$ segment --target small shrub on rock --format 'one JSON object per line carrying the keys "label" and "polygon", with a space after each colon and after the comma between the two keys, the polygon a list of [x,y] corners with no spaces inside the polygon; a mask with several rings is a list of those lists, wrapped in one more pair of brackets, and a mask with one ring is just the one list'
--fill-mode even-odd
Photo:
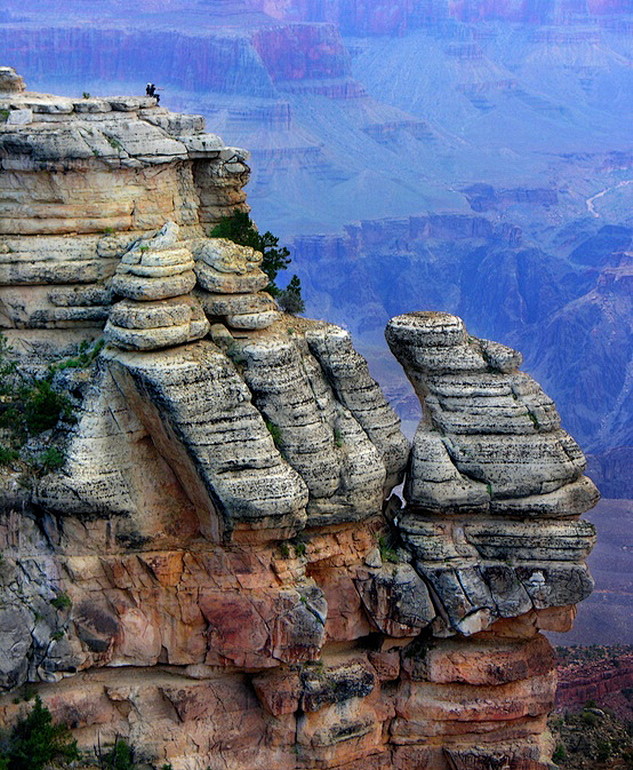
{"label": "small shrub on rock", "polygon": [[279,292],[277,299],[279,306],[286,312],[295,315],[305,312],[305,304],[301,295],[301,285],[300,280],[297,275],[293,275],[287,287]]}
{"label": "small shrub on rock", "polygon": [[269,276],[269,283],[266,289],[272,296],[278,297],[281,290],[277,287],[275,280],[279,272],[286,269],[291,262],[289,248],[279,246],[279,238],[267,231],[261,235],[247,212],[236,212],[231,216],[222,218],[216,226],[210,232],[211,237],[228,239],[240,245],[248,246],[263,254],[261,269]]}
{"label": "small shrub on rock", "polygon": [[43,770],[51,765],[58,767],[68,767],[68,763],[80,759],[76,741],[71,739],[70,732],[66,726],[53,724],[51,713],[42,703],[37,695],[34,704],[29,714],[19,720],[12,730],[8,740],[6,750],[0,754],[0,770]]}

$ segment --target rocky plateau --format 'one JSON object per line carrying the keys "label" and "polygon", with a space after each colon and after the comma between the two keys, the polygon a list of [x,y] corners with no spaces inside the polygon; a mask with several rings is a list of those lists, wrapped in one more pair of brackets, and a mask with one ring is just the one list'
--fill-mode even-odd
{"label": "rocky plateau", "polygon": [[[170,112],[145,97],[71,98],[28,92],[18,74],[5,66],[0,69],[0,291],[2,327],[20,370],[35,378],[53,364],[51,386],[72,396],[73,413],[39,438],[58,449],[62,462],[38,476],[9,463],[2,474],[0,518],[0,721],[9,726],[24,707],[15,696],[27,682],[87,751],[123,736],[154,769],[168,763],[176,770],[294,768],[398,770],[551,770],[553,743],[546,724],[556,690],[555,655],[543,631],[566,631],[593,585],[585,561],[596,539],[593,525],[579,517],[599,499],[579,447],[563,429],[553,403],[522,367],[518,351],[469,334],[460,318],[446,312],[416,311],[398,315],[388,322],[386,339],[419,398],[423,414],[411,448],[396,416],[344,328],[282,314],[267,293],[260,253],[208,235],[222,215],[246,208],[247,153],[206,132],[201,117]],[[102,337],[106,344],[84,368],[61,364]]]}

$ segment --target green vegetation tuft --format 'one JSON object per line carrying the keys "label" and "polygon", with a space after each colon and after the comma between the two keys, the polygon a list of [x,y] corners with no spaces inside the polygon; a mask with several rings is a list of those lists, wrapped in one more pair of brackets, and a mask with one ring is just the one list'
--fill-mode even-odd
{"label": "green vegetation tuft", "polygon": [[0,465],[19,467],[37,475],[57,470],[64,464],[64,456],[60,449],[54,445],[39,453],[28,447],[29,441],[57,427],[60,421],[68,424],[75,421],[74,405],[68,393],[55,382],[56,373],[67,369],[87,367],[94,361],[103,347],[104,341],[100,340],[93,344],[85,342],[80,345],[76,356],[63,359],[49,366],[44,373],[36,376],[20,371],[17,366],[16,357],[4,336],[0,335],[0,428],[4,433],[3,443],[0,447]]}
{"label": "green vegetation tuft", "polygon": [[400,561],[397,554],[392,533],[379,535],[377,538],[377,542],[382,561],[389,563],[397,563]]}
{"label": "green vegetation tuft", "polygon": [[530,420],[537,431],[539,431],[541,426],[539,421],[536,415],[532,412],[528,410],[527,415]]}
{"label": "green vegetation tuft", "polygon": [[300,280],[296,274],[293,275],[286,288],[278,292],[277,299],[278,303],[284,312],[294,315],[300,314],[305,312],[305,304],[301,295],[301,285]]}
{"label": "green vegetation tuft", "polygon": [[53,607],[58,610],[64,610],[72,608],[72,601],[66,592],[61,592],[54,598],[49,602]]}
{"label": "green vegetation tuft", "polygon": [[123,146],[120,141],[116,138],[111,136],[106,136],[106,140],[111,147],[119,152],[123,150]]}
{"label": "green vegetation tuft", "polygon": [[4,751],[0,751],[0,767],[4,770],[43,770],[52,766],[59,768],[69,767],[69,763],[80,759],[76,741],[71,739],[70,732],[66,726],[53,724],[51,713],[42,703],[37,695],[34,704],[29,714],[17,721],[10,734]]}
{"label": "green vegetation tuft", "polygon": [[260,234],[247,212],[236,212],[232,216],[224,217],[219,222],[210,232],[210,237],[224,238],[241,245],[248,246],[264,254],[261,268],[268,277],[269,281],[266,291],[275,297],[284,311],[293,314],[304,313],[305,307],[301,295],[301,286],[299,276],[293,275],[286,289],[280,289],[275,282],[280,271],[287,269],[291,261],[288,247],[279,247],[279,238],[268,231]]}
{"label": "green vegetation tuft", "polygon": [[15,450],[11,448],[7,448],[1,445],[0,446],[0,466],[9,466],[16,462],[19,457],[19,453]]}
{"label": "green vegetation tuft", "polygon": [[265,425],[271,436],[274,444],[277,449],[282,449],[284,444],[283,445],[283,441],[280,427],[275,423],[269,420],[266,420]]}
{"label": "green vegetation tuft", "polygon": [[558,743],[553,754],[552,759],[557,764],[563,761],[567,758],[567,752],[563,743]]}
{"label": "green vegetation tuft", "polygon": [[123,739],[117,738],[112,749],[100,758],[100,766],[105,770],[136,770],[137,766],[134,760],[134,749]]}
{"label": "green vegetation tuft", "polygon": [[294,549],[296,557],[301,558],[305,557],[307,553],[307,544],[302,534],[298,534],[290,541]]}

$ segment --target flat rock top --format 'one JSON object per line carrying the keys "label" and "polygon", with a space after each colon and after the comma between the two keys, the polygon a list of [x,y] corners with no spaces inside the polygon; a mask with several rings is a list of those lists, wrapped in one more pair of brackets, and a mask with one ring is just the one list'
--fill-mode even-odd
{"label": "flat rock top", "polygon": [[238,160],[244,160],[248,154],[239,148],[227,148],[220,137],[205,132],[203,116],[174,113],[157,105],[155,98],[146,96],[124,96],[75,98],[26,91],[21,77],[11,67],[0,67],[0,149],[5,157],[3,168],[11,168],[12,158],[27,156],[34,166],[45,164],[48,170],[58,162],[77,161],[85,163],[105,162],[111,165],[138,166],[168,162],[189,157],[227,159],[237,156]]}

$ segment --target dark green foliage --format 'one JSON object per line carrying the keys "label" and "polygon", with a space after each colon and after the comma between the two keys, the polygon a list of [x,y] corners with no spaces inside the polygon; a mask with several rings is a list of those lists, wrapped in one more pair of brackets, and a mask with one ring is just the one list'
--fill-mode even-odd
{"label": "dark green foliage", "polygon": [[283,446],[283,441],[280,427],[272,421],[267,420],[265,424],[273,440],[274,445],[277,449],[281,449]]}
{"label": "dark green foliage", "polygon": [[298,534],[290,541],[295,551],[295,555],[300,558],[304,557],[307,552],[307,545],[304,539],[302,534]]}
{"label": "dark green foliage", "polygon": [[0,769],[9,770],[42,770],[52,763],[59,767],[66,767],[68,762],[79,759],[76,741],[72,740],[67,726],[53,724],[50,712],[41,702],[37,695],[33,707],[28,715],[17,722],[10,734],[6,750],[0,756]]}
{"label": "dark green foliage", "polygon": [[57,470],[63,466],[65,462],[65,457],[59,449],[55,447],[50,447],[42,453],[37,456],[34,461],[35,469],[44,473],[48,473]]}
{"label": "dark green foliage", "polygon": [[136,770],[136,765],[134,761],[134,750],[123,739],[117,739],[112,749],[101,758],[100,765],[105,770]]}
{"label": "dark green foliage", "polygon": [[24,426],[29,434],[38,434],[55,427],[62,416],[66,419],[72,418],[72,406],[68,396],[53,389],[51,378],[47,378],[39,380],[34,380],[30,386],[25,386],[19,394],[23,405],[23,416]]}
{"label": "dark green foliage", "polygon": [[566,759],[567,755],[565,747],[562,743],[558,743],[552,756],[552,760],[556,763],[558,763]]}
{"label": "dark green foliage", "polygon": [[20,454],[13,449],[4,447],[5,446],[0,445],[0,466],[5,466],[10,465],[16,461]]}
{"label": "dark green foliage", "polygon": [[0,427],[7,431],[6,443],[0,446],[0,465],[12,465],[19,462],[37,475],[59,469],[64,464],[64,457],[59,448],[53,446],[38,454],[32,450],[20,454],[23,447],[33,438],[56,427],[61,420],[68,423],[74,421],[73,404],[68,394],[56,384],[55,375],[67,369],[84,368],[92,363],[103,347],[105,341],[101,340],[92,345],[87,342],[81,343],[77,355],[52,364],[43,375],[35,377],[19,371],[14,355],[5,338],[0,334]]}
{"label": "dark green foliage", "polygon": [[72,601],[66,592],[62,592],[49,602],[54,607],[59,610],[65,609],[69,609],[72,605]]}
{"label": "dark green foliage", "polygon": [[277,300],[281,308],[286,312],[295,315],[305,312],[305,304],[301,295],[301,285],[300,280],[297,275],[293,275],[286,288],[278,292]]}
{"label": "dark green foliage", "polygon": [[378,536],[378,545],[382,561],[390,563],[398,563],[399,559],[396,552],[393,536],[391,534],[383,535]]}
{"label": "dark green foliage", "polygon": [[[269,277],[269,284],[266,290],[273,296],[278,297],[282,293],[274,281],[281,270],[285,270],[291,262],[289,250],[285,247],[279,247],[279,239],[267,231],[260,235],[247,212],[237,212],[229,217],[223,217],[210,233],[210,237],[225,238],[241,245],[249,246],[262,253],[263,257],[261,268]],[[300,293],[300,285],[298,289]]]}
{"label": "dark green foliage", "polygon": [[49,370],[53,373],[71,368],[85,368],[93,362],[105,345],[105,341],[102,337],[92,345],[85,340],[80,344],[77,356],[65,359],[58,363],[51,366]]}

